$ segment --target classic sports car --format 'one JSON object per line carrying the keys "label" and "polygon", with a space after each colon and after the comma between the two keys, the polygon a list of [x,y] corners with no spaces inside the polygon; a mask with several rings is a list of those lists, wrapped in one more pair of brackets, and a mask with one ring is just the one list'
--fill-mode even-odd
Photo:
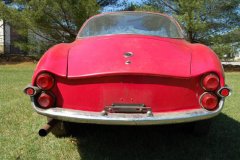
{"label": "classic sports car", "polygon": [[216,54],[206,46],[199,44],[190,44],[184,39],[184,35],[178,23],[170,17],[162,14],[145,12],[116,12],[97,15],[87,20],[81,29],[75,41],[70,44],[63,43],[55,46],[48,50],[42,57],[37,66],[33,76],[32,82],[24,89],[24,93],[31,96],[31,102],[34,109],[39,114],[52,118],[46,126],[38,132],[41,136],[45,136],[54,126],[59,126],[59,122],[66,122],[89,123],[115,125],[148,125],[182,123],[191,122],[192,131],[197,134],[207,134],[210,124],[210,119],[220,113],[223,107],[225,97],[231,96],[231,89],[225,85],[224,76],[224,72],[220,61]]}

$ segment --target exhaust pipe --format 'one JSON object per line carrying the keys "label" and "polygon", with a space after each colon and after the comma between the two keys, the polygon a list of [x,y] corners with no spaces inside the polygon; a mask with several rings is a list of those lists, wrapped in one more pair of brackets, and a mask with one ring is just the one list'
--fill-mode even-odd
{"label": "exhaust pipe", "polygon": [[39,130],[39,136],[44,137],[55,127],[61,122],[60,120],[52,119],[46,124],[46,125]]}

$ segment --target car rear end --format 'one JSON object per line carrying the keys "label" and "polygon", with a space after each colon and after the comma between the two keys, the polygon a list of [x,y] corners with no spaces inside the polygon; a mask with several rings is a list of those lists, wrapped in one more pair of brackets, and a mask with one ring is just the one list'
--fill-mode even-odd
{"label": "car rear end", "polygon": [[128,125],[168,124],[173,123],[190,122],[210,118],[216,115],[221,111],[224,102],[224,98],[231,94],[231,90],[228,86],[220,87],[220,79],[216,73],[208,73],[192,78],[179,78],[159,76],[133,75],[119,75],[73,79],[69,80],[68,78],[57,76],[48,72],[41,72],[36,78],[33,86],[28,86],[23,90],[26,94],[31,96],[33,108],[39,113],[46,116],[65,121],[84,123],[111,124]]}

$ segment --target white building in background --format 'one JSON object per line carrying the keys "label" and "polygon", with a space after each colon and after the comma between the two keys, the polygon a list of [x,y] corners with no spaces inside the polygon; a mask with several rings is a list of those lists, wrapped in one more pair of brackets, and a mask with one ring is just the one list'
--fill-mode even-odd
{"label": "white building in background", "polygon": [[[240,47],[236,48],[235,46],[236,51],[235,49],[236,52],[235,53],[231,53],[225,54],[225,57],[229,57],[229,59],[240,60]],[[231,43],[231,46],[237,45],[239,42],[234,42],[236,43]]]}
{"label": "white building in background", "polygon": [[0,19],[0,53],[3,53],[4,51],[4,24],[2,19]]}
{"label": "white building in background", "polygon": [[8,24],[4,23],[4,20],[0,19],[0,53],[8,53],[6,54],[10,53],[10,26]]}
{"label": "white building in background", "polygon": [[20,50],[20,48],[14,45],[14,42],[19,42],[23,41],[15,30],[17,29],[11,26],[5,21],[1,19],[0,20],[0,53],[9,54],[25,54],[24,52]]}
{"label": "white building in background", "polygon": [[235,60],[240,60],[240,47],[239,49],[238,47],[237,52],[235,55]]}

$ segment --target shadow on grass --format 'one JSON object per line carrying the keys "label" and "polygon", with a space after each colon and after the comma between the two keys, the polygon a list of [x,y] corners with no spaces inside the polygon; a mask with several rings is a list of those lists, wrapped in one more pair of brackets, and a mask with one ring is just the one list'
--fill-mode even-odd
{"label": "shadow on grass", "polygon": [[183,125],[171,125],[149,126],[109,126],[101,125],[79,124],[73,124],[74,130],[73,136],[79,141],[78,148],[79,153],[82,159],[86,160],[91,159],[140,159],[200,159],[204,160],[219,159],[240,159],[240,140],[239,136],[240,130],[240,123],[221,113],[220,115],[214,118],[211,131],[207,137],[195,137],[190,134],[183,131]]}

